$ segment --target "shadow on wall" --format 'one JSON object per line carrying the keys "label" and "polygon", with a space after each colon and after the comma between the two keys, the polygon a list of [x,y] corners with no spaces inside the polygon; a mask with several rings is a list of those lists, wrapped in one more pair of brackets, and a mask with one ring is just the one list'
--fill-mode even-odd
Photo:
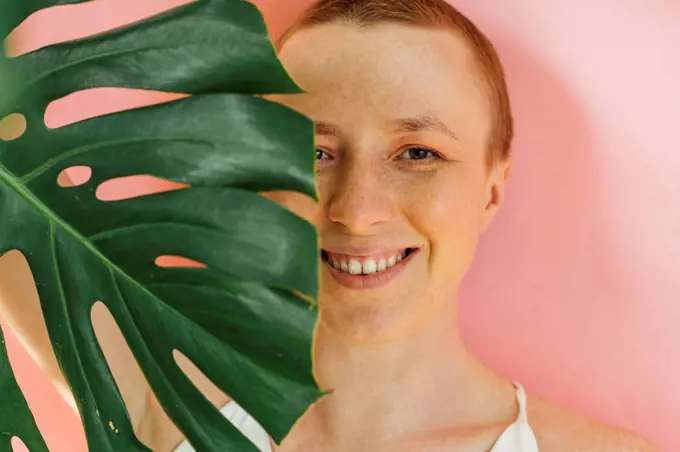
{"label": "shadow on wall", "polygon": [[[496,368],[514,376],[525,376],[522,380],[527,386],[535,386],[549,370],[540,365],[528,371],[525,367],[526,362],[545,363],[546,340],[551,343],[570,334],[578,315],[577,305],[566,301],[580,298],[576,291],[580,284],[562,287],[561,273],[566,272],[577,278],[583,277],[579,269],[588,250],[584,244],[575,242],[593,222],[587,220],[587,206],[597,195],[597,177],[592,156],[595,151],[584,112],[555,73],[507,38],[494,38],[495,43],[504,63],[510,88],[516,131],[513,152],[516,162],[509,183],[506,202],[488,231],[481,239],[475,264],[468,275],[461,294],[462,326],[468,344]],[[554,370],[553,382],[542,386],[562,385],[573,377],[563,364]]]}
{"label": "shadow on wall", "polygon": [[[464,339],[474,352],[499,372],[524,384],[528,390],[604,422],[637,431],[651,438],[660,437],[646,416],[650,407],[638,385],[640,377],[634,370],[622,372],[630,362],[641,363],[644,357],[621,356],[634,328],[635,310],[641,301],[626,296],[626,277],[635,273],[623,253],[624,245],[612,242],[606,211],[607,203],[599,180],[604,170],[598,157],[598,144],[589,126],[587,113],[557,74],[544,63],[507,37],[493,37],[506,69],[516,124],[516,138],[513,148],[516,164],[509,184],[507,199],[494,223],[480,241],[476,262],[467,277],[461,292],[461,320]],[[649,373],[643,380],[651,381],[654,377]]]}

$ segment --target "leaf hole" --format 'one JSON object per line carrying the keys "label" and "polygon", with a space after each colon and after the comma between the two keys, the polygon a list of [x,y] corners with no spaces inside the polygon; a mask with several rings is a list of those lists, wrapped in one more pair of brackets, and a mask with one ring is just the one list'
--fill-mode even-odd
{"label": "leaf hole", "polygon": [[15,113],[7,116],[0,121],[0,139],[4,141],[12,141],[22,137],[27,128],[27,122],[25,117],[23,114]]}
{"label": "leaf hole", "polygon": [[81,186],[87,183],[92,178],[92,169],[87,166],[73,166],[62,171],[57,178],[57,182],[60,187],[64,188]]}
{"label": "leaf hole", "polygon": [[[5,341],[10,362],[10,367],[14,372],[15,378],[40,428],[48,417],[44,413],[47,406],[53,413],[64,414],[68,417],[74,412],[68,408],[76,409],[76,403],[68,387],[61,377],[53,374],[49,375],[56,388],[48,384],[48,374],[41,372],[36,363],[27,352],[18,336],[7,323],[3,323]],[[15,249],[0,256],[0,300],[21,300],[21,315],[34,320],[31,324],[31,333],[36,341],[49,344],[49,338],[34,278],[27,260],[21,252]],[[64,419],[59,428],[65,434],[73,435],[73,443],[79,447],[84,438],[79,437],[81,423],[72,424],[68,419]],[[57,361],[52,347],[47,347],[42,361],[50,368],[57,369]],[[2,410],[3,396],[0,389],[0,411]],[[39,391],[35,390],[37,383],[43,388]],[[50,433],[48,428],[45,433]]]}
{"label": "leaf hole", "polygon": [[117,201],[182,189],[188,188],[189,185],[171,181],[147,175],[135,175],[133,176],[127,176],[110,179],[100,184],[96,191],[96,197],[102,201]]}
{"label": "leaf hole", "polygon": [[173,268],[177,267],[186,268],[207,268],[206,264],[185,257],[179,256],[167,255],[158,256],[155,260],[155,264],[160,267],[165,268]]}
{"label": "leaf hole", "polygon": [[29,450],[23,441],[19,437],[15,436],[11,438],[11,444],[12,452],[30,452]]}
{"label": "leaf hole", "polygon": [[[90,318],[97,341],[107,363],[117,387],[121,394],[133,425],[137,427],[135,432],[141,441],[149,448],[150,438],[145,435],[145,415],[150,409],[149,404],[160,408],[160,404],[151,390],[146,379],[129,346],[118,324],[107,306],[102,301],[96,301],[92,307],[90,313]],[[114,433],[118,433],[125,421],[124,419],[114,420],[97,411],[102,423],[111,429]]]}
{"label": "leaf hole", "polygon": [[216,407],[220,408],[230,401],[231,399],[201,371],[197,365],[179,350],[173,349],[173,358],[180,369],[202,394],[206,396]]}
{"label": "leaf hole", "polygon": [[[221,409],[232,400],[218,387],[185,355],[177,349],[173,349],[172,353],[174,361],[184,374],[195,386],[216,408]],[[239,428],[228,416],[227,420],[232,423],[235,427]]]}
{"label": "leaf hole", "polygon": [[51,129],[62,127],[77,122],[105,115],[172,101],[188,96],[183,94],[170,93],[157,91],[123,88],[107,87],[105,88],[94,88],[78,91],[51,102],[46,109],[44,119],[46,126]]}

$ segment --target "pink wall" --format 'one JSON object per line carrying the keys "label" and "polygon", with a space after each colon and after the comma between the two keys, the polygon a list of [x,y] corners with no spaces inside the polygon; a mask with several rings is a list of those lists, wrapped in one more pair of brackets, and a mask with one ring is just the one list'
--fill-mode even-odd
{"label": "pink wall", "polygon": [[[506,207],[481,243],[480,254],[464,288],[463,319],[466,340],[492,367],[524,383],[530,391],[563,403],[599,419],[643,433],[667,451],[680,450],[680,359],[680,302],[680,152],[677,135],[680,124],[680,3],[669,1],[572,1],[518,0],[508,3],[457,0],[456,4],[491,35],[506,64],[517,123],[516,167]],[[89,5],[68,7],[79,19],[57,27],[56,11],[35,20],[22,31],[17,42],[26,48],[73,37],[131,20],[180,0],[101,0]],[[32,374],[34,366],[10,335],[10,346],[16,370],[53,452],[85,450],[76,421],[40,375]],[[134,93],[124,99],[105,92],[72,99],[50,112],[51,121],[63,123],[137,102],[153,102],[153,96]],[[306,1],[258,0],[275,35],[280,32]],[[144,189],[157,188],[147,181]]]}

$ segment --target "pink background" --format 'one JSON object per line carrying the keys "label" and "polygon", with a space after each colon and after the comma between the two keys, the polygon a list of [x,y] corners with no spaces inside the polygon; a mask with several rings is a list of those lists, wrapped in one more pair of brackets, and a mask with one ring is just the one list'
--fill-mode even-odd
{"label": "pink background", "polygon": [[[517,138],[514,148],[517,161],[507,204],[481,244],[479,256],[464,288],[462,314],[466,340],[493,368],[523,383],[529,390],[604,421],[641,432],[667,451],[680,451],[680,328],[680,276],[680,148],[677,137],[680,126],[680,3],[672,0],[571,0],[514,0],[510,2],[459,0],[455,4],[480,25],[495,42],[506,65],[517,124]],[[182,1],[102,0],[34,16],[16,36],[15,44],[24,50],[102,30],[146,15]],[[79,423],[8,331],[8,340],[14,367],[52,451],[74,452],[86,450]],[[52,125],[156,100],[163,96],[103,90],[70,98],[51,109],[47,119]],[[257,0],[276,36],[307,1]],[[146,179],[124,187],[127,193],[159,189],[158,184]],[[113,195],[121,196],[121,187],[113,188]]]}

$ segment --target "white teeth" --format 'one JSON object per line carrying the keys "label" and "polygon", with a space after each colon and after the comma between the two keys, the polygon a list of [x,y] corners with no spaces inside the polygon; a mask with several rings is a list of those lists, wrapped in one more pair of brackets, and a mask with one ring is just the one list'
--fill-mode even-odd
{"label": "white teeth", "polygon": [[360,262],[354,259],[350,259],[348,267],[349,267],[349,273],[352,275],[357,275],[362,273],[362,266]]}
{"label": "white teeth", "polygon": [[371,259],[369,259],[363,262],[363,273],[366,274],[371,274],[376,273],[377,267],[375,260]]}
{"label": "white teeth", "polygon": [[363,274],[368,275],[384,271],[395,265],[407,256],[405,251],[400,254],[396,254],[387,259],[383,258],[378,260],[374,258],[350,258],[346,256],[327,256],[327,260],[331,266],[340,271],[354,275],[359,275]]}

